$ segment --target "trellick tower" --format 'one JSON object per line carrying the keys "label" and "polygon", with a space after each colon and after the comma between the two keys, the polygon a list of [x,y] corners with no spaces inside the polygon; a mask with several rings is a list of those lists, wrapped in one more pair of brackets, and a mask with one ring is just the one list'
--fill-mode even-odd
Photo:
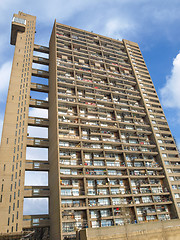
{"label": "trellick tower", "polygon": [[[147,221],[164,220],[179,218],[180,196],[178,188],[180,183],[180,160],[176,146],[148,71],[140,50],[138,44],[127,40],[120,41],[55,22],[48,47],[41,46],[34,44],[36,17],[20,12],[13,17],[11,35],[11,44],[15,46],[15,50],[7,100],[0,152],[0,179],[1,183],[0,204],[0,233],[19,233],[23,230],[48,227],[51,239],[76,239],[76,230],[89,227],[94,228]],[[43,215],[23,215],[23,204],[24,198],[49,198],[49,214]],[[25,171],[48,171],[49,186],[24,186]],[[35,148],[48,148],[48,161],[26,159],[26,152],[28,147]],[[48,138],[28,136],[28,126],[48,128]],[[48,109],[48,118],[29,116],[29,107],[34,108]],[[30,94],[34,91],[48,93],[48,100],[31,99]],[[49,66],[49,71],[31,68],[33,63]],[[48,58],[34,56],[34,51],[47,54]],[[47,80],[47,84],[39,83],[41,78]],[[31,76],[36,77],[37,82],[31,82]]]}

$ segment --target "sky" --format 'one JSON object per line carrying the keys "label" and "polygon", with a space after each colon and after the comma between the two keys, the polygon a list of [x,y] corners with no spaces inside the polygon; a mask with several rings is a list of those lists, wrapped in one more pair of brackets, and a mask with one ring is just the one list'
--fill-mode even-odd
{"label": "sky", "polygon": [[[10,45],[11,22],[13,14],[22,11],[37,17],[35,43],[48,46],[49,40],[55,18],[60,23],[65,24],[120,40],[125,39],[133,41],[138,43],[146,63],[162,105],[173,136],[174,136],[179,147],[180,145],[180,30],[180,0],[79,0],[61,0],[41,1],[7,0],[0,2],[0,97],[0,137],[1,134],[5,108],[10,74],[14,51],[14,46]],[[37,198],[33,201],[36,205]],[[34,114],[32,108],[30,113]],[[28,182],[28,177],[25,178]]]}

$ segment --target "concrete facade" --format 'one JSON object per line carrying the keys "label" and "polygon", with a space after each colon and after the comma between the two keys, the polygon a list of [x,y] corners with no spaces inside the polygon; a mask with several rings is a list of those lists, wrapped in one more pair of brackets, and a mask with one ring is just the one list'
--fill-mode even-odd
{"label": "concrete facade", "polygon": [[34,40],[36,17],[20,12],[18,14],[14,14],[12,24],[11,44],[15,46],[14,56],[11,73],[4,120],[0,152],[0,179],[1,183],[0,216],[0,232],[6,232],[21,231],[23,226],[23,211],[24,189],[24,181],[25,171],[26,155],[28,116],[30,96],[30,91],[32,68],[32,63],[34,44]]}

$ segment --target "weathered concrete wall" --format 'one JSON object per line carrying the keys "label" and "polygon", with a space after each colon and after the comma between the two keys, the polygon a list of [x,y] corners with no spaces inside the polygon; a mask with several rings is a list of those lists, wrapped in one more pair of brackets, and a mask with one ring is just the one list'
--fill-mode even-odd
{"label": "weathered concrete wall", "polygon": [[146,239],[151,240],[179,240],[180,238],[180,222],[179,218],[174,220],[166,221],[158,221],[139,224],[135,224],[119,226],[110,227],[94,228],[85,229],[80,231],[77,237],[77,240],[142,240]]}

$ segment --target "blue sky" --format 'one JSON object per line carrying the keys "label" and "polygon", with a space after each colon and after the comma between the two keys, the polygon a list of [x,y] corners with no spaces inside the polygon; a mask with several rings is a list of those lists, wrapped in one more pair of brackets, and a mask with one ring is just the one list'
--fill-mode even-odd
{"label": "blue sky", "polygon": [[0,3],[0,97],[0,136],[3,122],[10,72],[15,47],[10,45],[10,40],[11,22],[13,14],[22,11],[37,16],[36,32],[36,38],[35,43],[49,46],[48,43],[55,18],[58,22],[104,35],[116,39],[127,39],[138,43],[143,55],[152,79],[159,96],[172,133],[180,147],[180,53],[180,0],[85,0],[62,0],[40,1],[7,0]]}
{"label": "blue sky", "polygon": [[107,36],[118,39],[127,39],[138,43],[145,59],[147,66],[161,101],[173,135],[180,146],[180,93],[180,62],[180,56],[178,55],[180,50],[180,0],[113,0],[65,0],[38,1],[8,0],[0,2],[0,77],[0,93],[1,97],[0,102],[0,133],[1,135],[2,124],[4,115],[10,71],[13,57],[14,47],[9,44],[11,27],[11,20],[14,12],[22,11],[37,16],[36,37],[36,43],[48,45],[49,39],[55,17],[58,22],[98,33]]}

